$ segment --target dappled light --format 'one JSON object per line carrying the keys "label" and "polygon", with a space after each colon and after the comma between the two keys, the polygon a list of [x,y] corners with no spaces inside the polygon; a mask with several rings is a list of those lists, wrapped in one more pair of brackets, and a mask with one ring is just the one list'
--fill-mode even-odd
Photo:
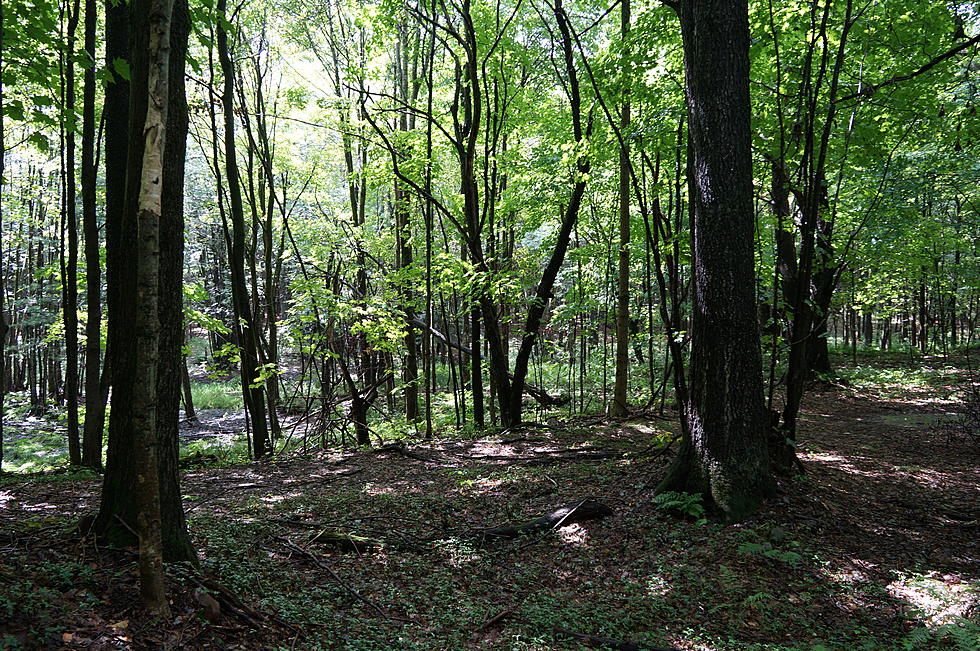
{"label": "dappled light", "polygon": [[0,649],[412,651],[792,651],[980,650],[980,49],[980,3],[943,0],[605,0],[109,0],[0,0]]}

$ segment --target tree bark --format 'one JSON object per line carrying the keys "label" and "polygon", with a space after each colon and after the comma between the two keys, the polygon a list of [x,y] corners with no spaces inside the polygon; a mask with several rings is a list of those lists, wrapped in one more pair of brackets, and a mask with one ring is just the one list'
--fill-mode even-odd
{"label": "tree bark", "polygon": [[[611,412],[612,416],[625,416],[629,410],[627,402],[629,369],[629,356],[628,351],[630,334],[629,325],[630,249],[631,229],[630,204],[629,150],[624,137],[620,146],[619,177],[619,234],[616,321],[616,360],[614,394]],[[623,71],[624,79],[623,102],[620,119],[620,131],[625,134],[630,124],[629,82],[631,78],[629,74],[628,58],[624,50],[624,60]],[[621,0],[621,38],[625,42],[629,36],[630,26],[630,0]]]}
{"label": "tree bark", "polygon": [[157,385],[160,356],[161,328],[159,311],[160,275],[160,229],[168,105],[168,66],[170,27],[173,0],[137,0],[133,5],[139,11],[149,10],[149,30],[147,66],[148,101],[144,123],[144,143],[138,203],[137,230],[136,354],[136,371],[132,410],[136,443],[136,473],[137,531],[139,535],[139,571],[141,596],[144,604],[152,614],[169,617],[163,570],[162,517],[158,459],[160,439],[157,435]]}
{"label": "tree bark", "polygon": [[95,159],[96,141],[95,109],[96,93],[95,65],[97,20],[97,0],[85,0],[84,49],[92,64],[85,69],[83,87],[82,155],[81,170],[82,214],[86,268],[86,297],[87,309],[85,359],[85,400],[86,408],[82,438],[82,466],[102,470],[102,446],[106,404],[101,398],[101,285],[102,281],[97,212],[97,172]]}
{"label": "tree bark", "polygon": [[76,208],[77,190],[75,166],[75,124],[76,92],[74,55],[80,10],[80,0],[75,0],[67,10],[68,14],[66,41],[66,53],[64,60],[63,96],[64,104],[61,124],[64,136],[63,168],[62,239],[61,273],[62,279],[62,309],[64,328],[65,356],[65,390],[67,418],[67,437],[70,465],[82,464],[78,411],[79,380],[78,357],[78,300],[77,277],[78,247],[78,226]]}
{"label": "tree bark", "polygon": [[759,327],[755,311],[753,226],[754,222],[750,125],[748,0],[684,0],[677,3],[683,38],[688,115],[689,179],[693,275],[691,377],[687,415],[690,425],[671,470],[657,490],[702,493],[708,506],[727,521],[739,521],[755,511],[774,490],[766,445],[769,425],[764,409]]}
{"label": "tree bark", "polygon": [[[138,239],[137,221],[144,142],[143,137],[148,95],[147,62],[149,27],[147,7],[107,4],[106,55],[111,70],[114,59],[122,58],[130,63],[131,83],[117,76],[106,88],[106,180],[107,312],[109,327],[107,356],[112,394],[107,461],[100,509],[95,525],[96,532],[111,545],[134,546],[137,510],[133,497],[138,480],[133,461],[139,453],[139,431],[133,415],[134,389],[139,370],[136,361],[136,317],[137,288],[133,271],[139,263],[132,244]],[[189,22],[186,0],[174,0],[169,41],[168,87],[169,102],[166,159],[163,163],[160,242],[161,248],[158,295],[164,297],[158,306],[161,329],[155,424],[163,558],[168,561],[196,561],[196,555],[188,534],[182,506],[177,465],[177,414],[179,375],[169,360],[180,355],[180,338],[174,343],[170,334],[175,319],[180,324],[179,298],[182,281],[182,192],[184,141],[179,134],[187,134],[183,79]]]}
{"label": "tree bark", "polygon": [[[226,177],[229,196],[229,210],[232,222],[229,261],[232,280],[233,301],[241,332],[240,343],[241,348],[240,361],[241,380],[245,404],[251,420],[254,458],[266,457],[272,451],[269,439],[263,385],[258,379],[258,363],[257,324],[252,311],[245,274],[245,231],[244,212],[235,141],[235,71],[229,48],[226,23],[218,24],[217,45],[223,77],[222,102],[224,118],[224,137]],[[226,20],[226,0],[218,0],[217,13]]]}

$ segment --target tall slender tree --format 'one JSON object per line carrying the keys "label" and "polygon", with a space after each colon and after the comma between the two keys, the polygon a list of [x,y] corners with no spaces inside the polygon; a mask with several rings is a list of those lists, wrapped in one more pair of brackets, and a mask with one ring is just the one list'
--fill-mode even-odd
{"label": "tall slender tree", "polygon": [[[616,311],[616,353],[614,395],[611,413],[616,416],[622,416],[628,414],[629,344],[630,264],[630,242],[631,238],[629,158],[630,154],[627,142],[623,137],[619,149],[619,230]],[[621,0],[621,38],[623,42],[622,66],[623,82],[623,99],[620,117],[620,129],[623,133],[628,130],[630,119],[629,85],[631,80],[630,65],[627,47],[630,29],[630,0]]]}
{"label": "tall slender tree", "polygon": [[240,329],[239,343],[241,347],[240,362],[241,383],[252,430],[252,451],[255,458],[261,458],[271,453],[271,442],[269,438],[263,383],[259,378],[258,337],[256,318],[253,312],[245,272],[245,244],[246,232],[240,175],[236,151],[235,132],[235,91],[236,73],[229,43],[227,4],[226,0],[219,0],[216,6],[219,18],[217,37],[218,54],[223,77],[222,95],[224,138],[224,159],[229,200],[228,209],[231,219],[231,225],[229,235],[229,263],[231,274],[233,302],[236,314],[236,327]]}
{"label": "tall slender tree", "polygon": [[86,407],[82,439],[82,464],[91,468],[102,469],[102,445],[105,409],[105,403],[102,397],[100,369],[101,355],[101,260],[97,214],[96,123],[96,39],[98,16],[96,0],[85,0],[84,50],[87,61],[83,83],[81,174],[82,213],[86,270],[86,298],[87,308],[85,356],[85,395]]}

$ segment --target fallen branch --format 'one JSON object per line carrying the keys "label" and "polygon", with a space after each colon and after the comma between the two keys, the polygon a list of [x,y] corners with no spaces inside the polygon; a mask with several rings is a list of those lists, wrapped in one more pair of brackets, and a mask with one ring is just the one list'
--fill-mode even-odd
{"label": "fallen branch", "polygon": [[473,536],[479,539],[481,543],[490,543],[498,540],[513,539],[521,535],[539,534],[578,522],[606,517],[613,514],[612,509],[602,503],[586,499],[578,502],[570,503],[564,505],[531,521],[518,525],[506,525],[475,531]]}
{"label": "fallen branch", "polygon": [[391,452],[396,453],[409,458],[430,463],[435,463],[438,461],[428,457],[418,452],[408,449],[403,442],[399,441],[393,443],[387,444],[373,450],[376,454]]}
{"label": "fallen branch", "polygon": [[302,556],[311,562],[317,567],[325,571],[347,592],[356,599],[363,603],[386,619],[398,619],[389,615],[374,602],[361,594],[356,590],[347,584],[337,573],[314,554],[309,551],[302,548],[285,538],[277,536],[271,536],[271,538],[279,542],[292,551]]}
{"label": "fallen branch", "polygon": [[384,543],[379,540],[353,534],[335,529],[328,528],[321,531],[310,539],[309,543],[336,546],[344,550],[354,552],[359,554],[383,547]]}
{"label": "fallen branch", "polygon": [[515,611],[509,610],[504,610],[487,620],[480,626],[478,630],[484,630],[493,626],[505,619],[516,615]]}

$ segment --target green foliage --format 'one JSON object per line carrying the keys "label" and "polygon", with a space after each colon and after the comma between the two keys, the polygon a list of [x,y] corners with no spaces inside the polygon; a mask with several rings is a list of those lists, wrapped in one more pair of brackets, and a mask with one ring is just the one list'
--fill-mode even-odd
{"label": "green foliage", "polygon": [[[770,542],[757,543],[755,542],[747,542],[739,545],[737,549],[740,554],[747,555],[755,555],[780,561],[794,567],[798,565],[802,562],[803,558],[799,553],[790,550],[777,548]],[[788,545],[798,547],[799,543],[790,542]]]}
{"label": "green foliage", "polygon": [[667,491],[657,495],[652,499],[658,509],[666,511],[671,511],[700,520],[705,514],[705,509],[703,505],[703,495],[699,493],[694,494],[671,491]]}
{"label": "green foliage", "polygon": [[974,620],[958,617],[953,620],[934,627],[923,627],[915,629],[903,642],[903,648],[911,651],[932,646],[937,647],[944,647],[948,645],[958,651],[980,651],[980,625]]}
{"label": "green foliage", "polygon": [[236,380],[221,381],[217,380],[202,382],[191,382],[191,391],[195,409],[213,409],[236,410],[243,408],[241,382]]}

